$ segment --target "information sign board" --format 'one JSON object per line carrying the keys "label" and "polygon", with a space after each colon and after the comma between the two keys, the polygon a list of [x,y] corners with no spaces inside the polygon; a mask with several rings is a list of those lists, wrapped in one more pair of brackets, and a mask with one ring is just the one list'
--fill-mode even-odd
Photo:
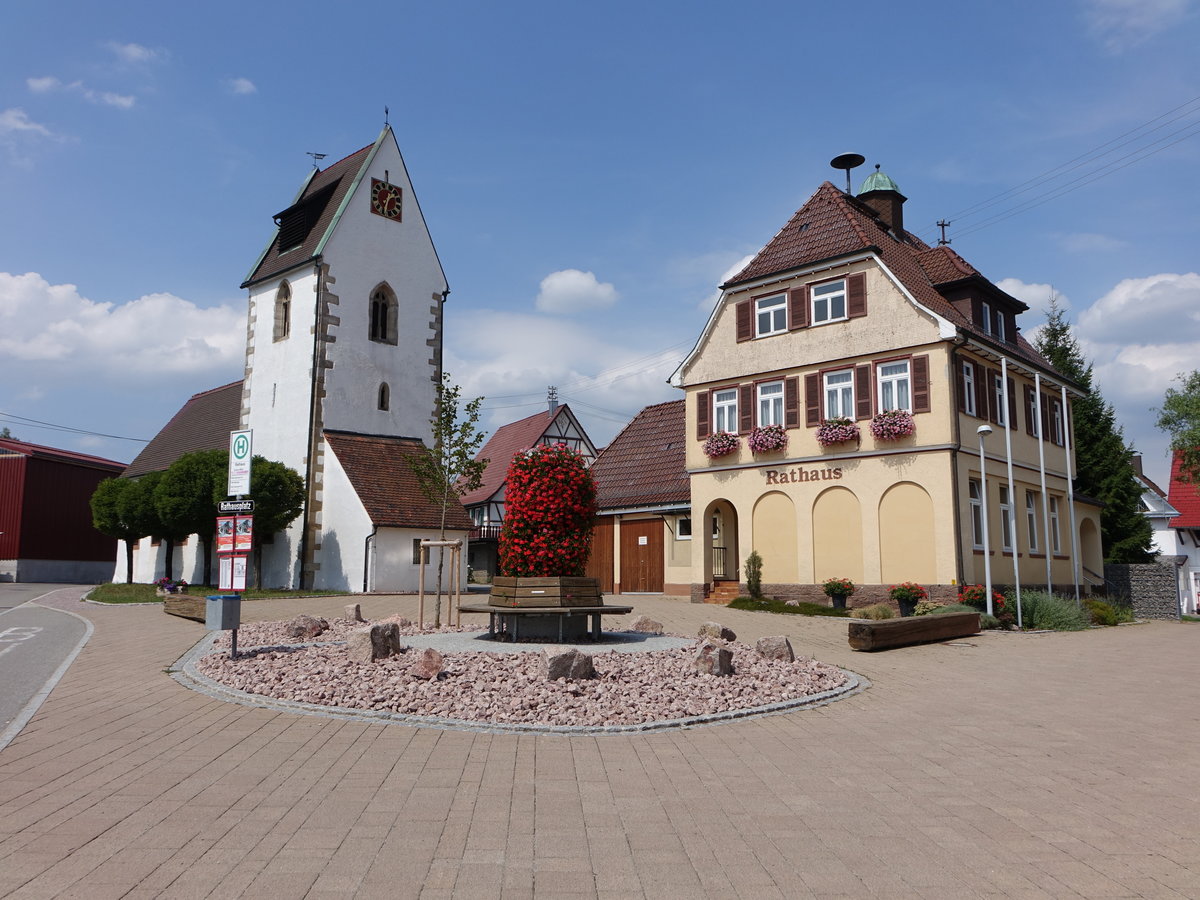
{"label": "information sign board", "polygon": [[250,493],[250,484],[252,453],[252,430],[230,431],[230,442],[227,493],[231,495],[245,495]]}

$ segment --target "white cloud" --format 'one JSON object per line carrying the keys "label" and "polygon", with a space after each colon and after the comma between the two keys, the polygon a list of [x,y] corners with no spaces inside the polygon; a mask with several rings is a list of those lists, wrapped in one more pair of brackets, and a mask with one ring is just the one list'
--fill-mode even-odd
{"label": "white cloud", "polygon": [[46,127],[30,119],[22,108],[10,108],[0,112],[0,135],[22,133],[50,137],[54,137],[53,133]]}
{"label": "white cloud", "polygon": [[124,95],[106,91],[99,91],[89,88],[81,81],[65,83],[53,75],[26,79],[27,86],[34,93],[66,92],[80,95],[93,104],[111,106],[122,109],[130,109],[136,104],[136,98],[131,95]]}
{"label": "white cloud", "polygon": [[168,293],[151,294],[120,304],[88,300],[71,284],[52,285],[35,272],[19,275],[0,273],[0,361],[0,374],[8,384],[15,379],[32,385],[46,381],[88,383],[100,380],[129,387],[185,376],[182,381],[194,386],[197,377],[239,371],[245,340],[244,312],[229,304],[205,309]]}
{"label": "white cloud", "polygon": [[723,273],[716,282],[717,288],[703,298],[697,305],[697,309],[706,314],[710,313],[720,298],[721,294],[719,287],[741,271],[752,261],[756,254],[747,254],[725,269]]}
{"label": "white cloud", "polygon": [[1057,240],[1062,247],[1069,252],[1078,253],[1108,253],[1126,248],[1128,246],[1128,242],[1105,235],[1093,233],[1071,233],[1057,235]]}
{"label": "white cloud", "polygon": [[1192,0],[1083,0],[1083,17],[1090,35],[1105,46],[1110,52],[1119,53],[1137,46],[1152,37],[1179,24],[1187,17]]}
{"label": "white cloud", "polygon": [[136,98],[131,95],[122,95],[111,92],[102,91],[84,90],[84,97],[90,102],[98,104],[111,106],[122,109],[130,109],[136,104]]}
{"label": "white cloud", "polygon": [[1168,338],[1176,339],[1185,334],[1200,340],[1200,273],[1160,274],[1144,278],[1123,280],[1079,316],[1080,331],[1093,341],[1118,343],[1122,345],[1144,341],[1151,344],[1166,343]]}
{"label": "white cloud", "polygon": [[26,79],[27,86],[33,93],[44,93],[60,89],[64,86],[58,77],[50,76],[44,77],[31,77]]}
{"label": "white cloud", "polygon": [[584,272],[574,268],[551,273],[542,280],[535,304],[538,310],[551,313],[570,313],[588,310],[609,308],[616,303],[619,295],[612,283],[600,283],[592,272]]}
{"label": "white cloud", "polygon": [[1045,317],[1049,309],[1051,297],[1055,297],[1060,308],[1066,311],[1071,309],[1071,302],[1066,296],[1054,290],[1053,285],[1038,283],[1025,283],[1019,279],[1009,277],[995,283],[1001,290],[1024,302],[1030,307],[1030,311],[1022,315],[1023,330],[1031,331],[1037,326],[1044,324]]}
{"label": "white cloud", "polygon": [[106,46],[114,53],[121,62],[128,64],[141,64],[158,61],[166,57],[165,51],[152,49],[136,43],[127,43],[109,42]]}
{"label": "white cloud", "polygon": [[227,80],[227,85],[230,91],[236,95],[248,95],[257,93],[257,86],[249,79],[240,77]]}

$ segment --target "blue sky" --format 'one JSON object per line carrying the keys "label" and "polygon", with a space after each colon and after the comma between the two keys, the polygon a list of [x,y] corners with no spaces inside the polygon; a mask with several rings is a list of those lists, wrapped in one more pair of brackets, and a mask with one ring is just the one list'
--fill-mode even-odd
{"label": "blue sky", "polygon": [[386,106],[452,288],[447,314],[447,367],[468,396],[485,395],[489,427],[541,409],[547,384],[556,384],[600,444],[644,405],[677,396],[664,381],[699,334],[723,276],[766,243],[823,180],[843,181],[828,160],[847,150],[867,156],[854,187],[879,163],[906,195],[905,224],[932,243],[937,219],[949,219],[953,247],[991,279],[1035,308],[1020,323],[1027,333],[1040,324],[1051,285],[1067,307],[1104,393],[1155,477],[1165,483],[1167,461],[1152,411],[1177,373],[1200,367],[1199,207],[1194,186],[1200,149],[1200,11],[1195,0],[1082,0],[994,3],[462,3],[95,3],[15,1],[7,5],[0,52],[0,420],[23,439],[129,460],[142,444],[34,426],[28,419],[120,437],[150,438],[190,394],[241,378],[245,296],[237,287],[272,233],[271,215],[287,206],[318,151],[333,161],[375,140]]}

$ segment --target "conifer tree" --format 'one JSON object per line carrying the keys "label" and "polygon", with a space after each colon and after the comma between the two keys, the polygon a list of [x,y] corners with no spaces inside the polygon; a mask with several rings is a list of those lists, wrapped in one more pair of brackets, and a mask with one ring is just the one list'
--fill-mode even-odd
{"label": "conifer tree", "polygon": [[1101,502],[1101,537],[1105,561],[1109,563],[1144,563],[1154,559],[1151,551],[1152,529],[1149,520],[1142,514],[1140,505],[1142,490],[1132,467],[1133,450],[1125,441],[1122,427],[1117,424],[1113,407],[1105,401],[1093,382],[1092,364],[1084,358],[1060,305],[1052,298],[1047,322],[1036,340],[1038,350],[1061,374],[1087,390],[1087,394],[1072,403],[1076,473],[1073,485],[1076,493]]}

